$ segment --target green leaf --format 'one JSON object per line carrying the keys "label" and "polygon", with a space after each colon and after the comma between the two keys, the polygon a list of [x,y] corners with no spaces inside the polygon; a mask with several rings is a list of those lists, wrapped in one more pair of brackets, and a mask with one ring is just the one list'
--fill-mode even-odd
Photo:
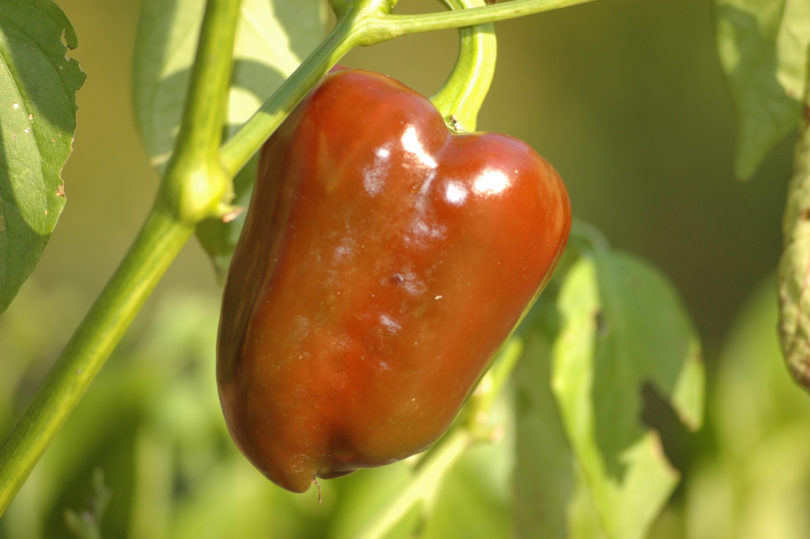
{"label": "green leaf", "polygon": [[76,122],[75,94],[86,78],[76,61],[66,58],[67,47],[74,48],[77,44],[75,32],[62,11],[49,0],[0,0],[0,314],[6,309],[38,262],[65,204],[65,195],[60,172],[71,151]]}
{"label": "green leaf", "polygon": [[513,514],[515,535],[518,539],[540,537],[556,538],[570,536],[567,518],[568,507],[576,487],[574,455],[568,443],[558,408],[551,389],[551,367],[550,362],[553,333],[543,330],[553,326],[553,302],[549,300],[551,290],[546,290],[533,308],[526,325],[530,327],[525,336],[525,348],[515,373],[515,399],[516,425],[515,464],[513,482]]}
{"label": "green leaf", "polygon": [[[205,2],[197,0],[143,0],[137,30],[133,66],[133,95],[137,126],[153,164],[161,171],[171,154],[184,105]],[[232,132],[249,118],[318,43],[325,34],[326,15],[325,4],[320,0],[243,0],[235,47],[235,61],[228,119],[228,131]],[[211,258],[219,276],[226,270],[243,221],[237,220],[228,223],[209,221],[199,228],[198,237]],[[247,167],[243,177],[236,180],[235,204],[247,206],[255,170]]]}
{"label": "green leaf", "polygon": [[691,323],[670,285],[657,271],[634,257],[600,248],[576,261],[567,274],[558,297],[560,331],[552,347],[552,387],[560,409],[564,427],[605,535],[612,538],[634,538],[642,536],[675,487],[679,477],[665,457],[658,433],[641,422],[643,408],[642,389],[648,383],[669,402],[682,421],[690,428],[698,428],[702,420],[704,374],[699,355],[699,344]]}
{"label": "green leaf", "polygon": [[726,75],[734,104],[737,111],[738,135],[736,162],[735,166],[738,177],[745,179],[751,176],[771,149],[797,127],[800,117],[800,103],[806,72],[805,54],[810,40],[810,3],[803,1],[773,0],[716,0],[716,28],[718,52]]}

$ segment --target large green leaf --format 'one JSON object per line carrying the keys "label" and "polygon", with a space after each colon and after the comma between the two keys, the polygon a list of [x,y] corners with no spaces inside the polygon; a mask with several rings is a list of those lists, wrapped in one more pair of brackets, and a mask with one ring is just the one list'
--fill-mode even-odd
{"label": "large green leaf", "polygon": [[715,0],[717,27],[716,27],[718,51],[737,113],[738,129],[738,143],[736,159],[736,171],[739,178],[748,178],[753,174],[767,153],[797,126],[800,118],[800,103],[806,72],[806,53],[810,38],[810,2],[786,0]]}
{"label": "large green leaf", "polygon": [[[133,97],[138,128],[152,162],[160,171],[165,166],[173,147],[184,105],[205,2],[198,0],[143,0],[138,24],[133,65]],[[324,35],[326,19],[325,3],[321,0],[243,0],[235,47],[235,62],[228,118],[229,132],[244,123],[319,42]],[[200,227],[198,235],[220,275],[227,267],[242,221],[237,220],[229,223],[209,222]],[[255,172],[255,160],[237,183],[235,205],[246,206],[249,200],[251,183]]]}
{"label": "large green leaf", "polygon": [[678,482],[678,473],[666,459],[658,433],[641,422],[643,408],[642,388],[649,384],[669,402],[682,421],[690,428],[698,428],[702,420],[704,372],[699,356],[699,344],[691,323],[669,283],[655,269],[633,257],[600,248],[579,258],[568,272],[559,293],[557,305],[560,329],[552,348],[551,384],[561,413],[563,426],[591,500],[583,500],[580,493],[573,508],[586,509],[590,502],[598,514],[602,532],[609,538],[641,538]]}
{"label": "large green leaf", "polygon": [[71,151],[76,122],[75,94],[86,78],[76,61],[66,58],[67,47],[74,48],[77,44],[75,32],[62,11],[49,0],[0,0],[0,314],[7,308],[28,276],[37,264],[65,204],[65,192],[60,172]]}

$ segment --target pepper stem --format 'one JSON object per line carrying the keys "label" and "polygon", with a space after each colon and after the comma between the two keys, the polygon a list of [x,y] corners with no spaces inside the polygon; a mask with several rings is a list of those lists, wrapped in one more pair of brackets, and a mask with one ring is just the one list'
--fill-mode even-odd
{"label": "pepper stem", "polygon": [[[494,74],[497,48],[494,26],[491,22],[471,27],[466,27],[459,30],[460,42],[459,55],[455,65],[447,80],[442,87],[431,99],[444,118],[449,127],[455,131],[475,131],[478,113],[488,92]],[[462,9],[486,5],[484,0],[441,0],[449,9]]]}

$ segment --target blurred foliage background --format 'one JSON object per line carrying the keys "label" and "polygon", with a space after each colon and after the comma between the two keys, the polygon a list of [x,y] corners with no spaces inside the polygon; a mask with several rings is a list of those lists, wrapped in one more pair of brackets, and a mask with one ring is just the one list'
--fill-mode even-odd
{"label": "blurred foliage background", "polygon": [[[600,0],[594,4],[497,24],[500,60],[493,87],[479,119],[480,129],[509,133],[528,142],[556,166],[568,185],[576,218],[597,225],[614,246],[649,259],[673,281],[698,326],[709,371],[708,425],[696,436],[674,433],[669,448],[686,478],[652,532],[661,537],[763,537],[810,536],[807,508],[810,495],[810,399],[792,386],[781,363],[775,336],[775,294],[769,280],[780,251],[780,218],[790,171],[792,139],[778,147],[751,181],[737,182],[733,173],[734,117],[715,51],[711,5],[708,0]],[[174,264],[123,343],[0,524],[1,537],[64,537],[64,509],[83,509],[92,498],[94,469],[102,469],[111,500],[102,520],[106,537],[159,537],[240,537],[353,536],[373,500],[394,489],[403,465],[377,472],[362,472],[324,485],[324,503],[318,505],[315,492],[292,497],[265,482],[233,449],[217,406],[213,367],[219,290],[210,265],[197,244],[191,242]],[[158,182],[135,131],[130,94],[130,66],[139,2],[57,0],[79,33],[79,48],[73,53],[89,76],[80,94],[75,151],[64,171],[68,204],[38,268],[0,322],[0,424],[5,432],[130,244],[154,197]],[[508,450],[500,444],[471,453],[455,471],[440,502],[448,507],[423,532],[435,537],[496,537],[509,535],[508,493],[497,488],[508,473]],[[439,87],[456,57],[456,34],[450,31],[409,37],[352,53],[342,63],[384,71],[428,95]],[[439,10],[436,1],[402,0],[399,12]],[[491,451],[503,457],[504,466],[483,465],[495,461]]]}

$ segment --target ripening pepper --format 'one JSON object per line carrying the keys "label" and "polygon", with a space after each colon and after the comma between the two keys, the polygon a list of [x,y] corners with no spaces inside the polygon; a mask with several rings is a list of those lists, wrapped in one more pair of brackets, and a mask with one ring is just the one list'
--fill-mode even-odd
{"label": "ripening pepper", "polygon": [[224,415],[234,440],[247,457],[273,482],[296,493],[306,491],[315,477],[329,478],[402,459],[425,449],[444,432],[490,360],[548,278],[566,242],[570,225],[569,199],[558,173],[525,143],[505,135],[486,133],[453,134],[429,100],[391,78],[373,72],[343,69],[329,73],[268,140],[262,149],[254,193],[225,287],[218,341],[217,378]]}

